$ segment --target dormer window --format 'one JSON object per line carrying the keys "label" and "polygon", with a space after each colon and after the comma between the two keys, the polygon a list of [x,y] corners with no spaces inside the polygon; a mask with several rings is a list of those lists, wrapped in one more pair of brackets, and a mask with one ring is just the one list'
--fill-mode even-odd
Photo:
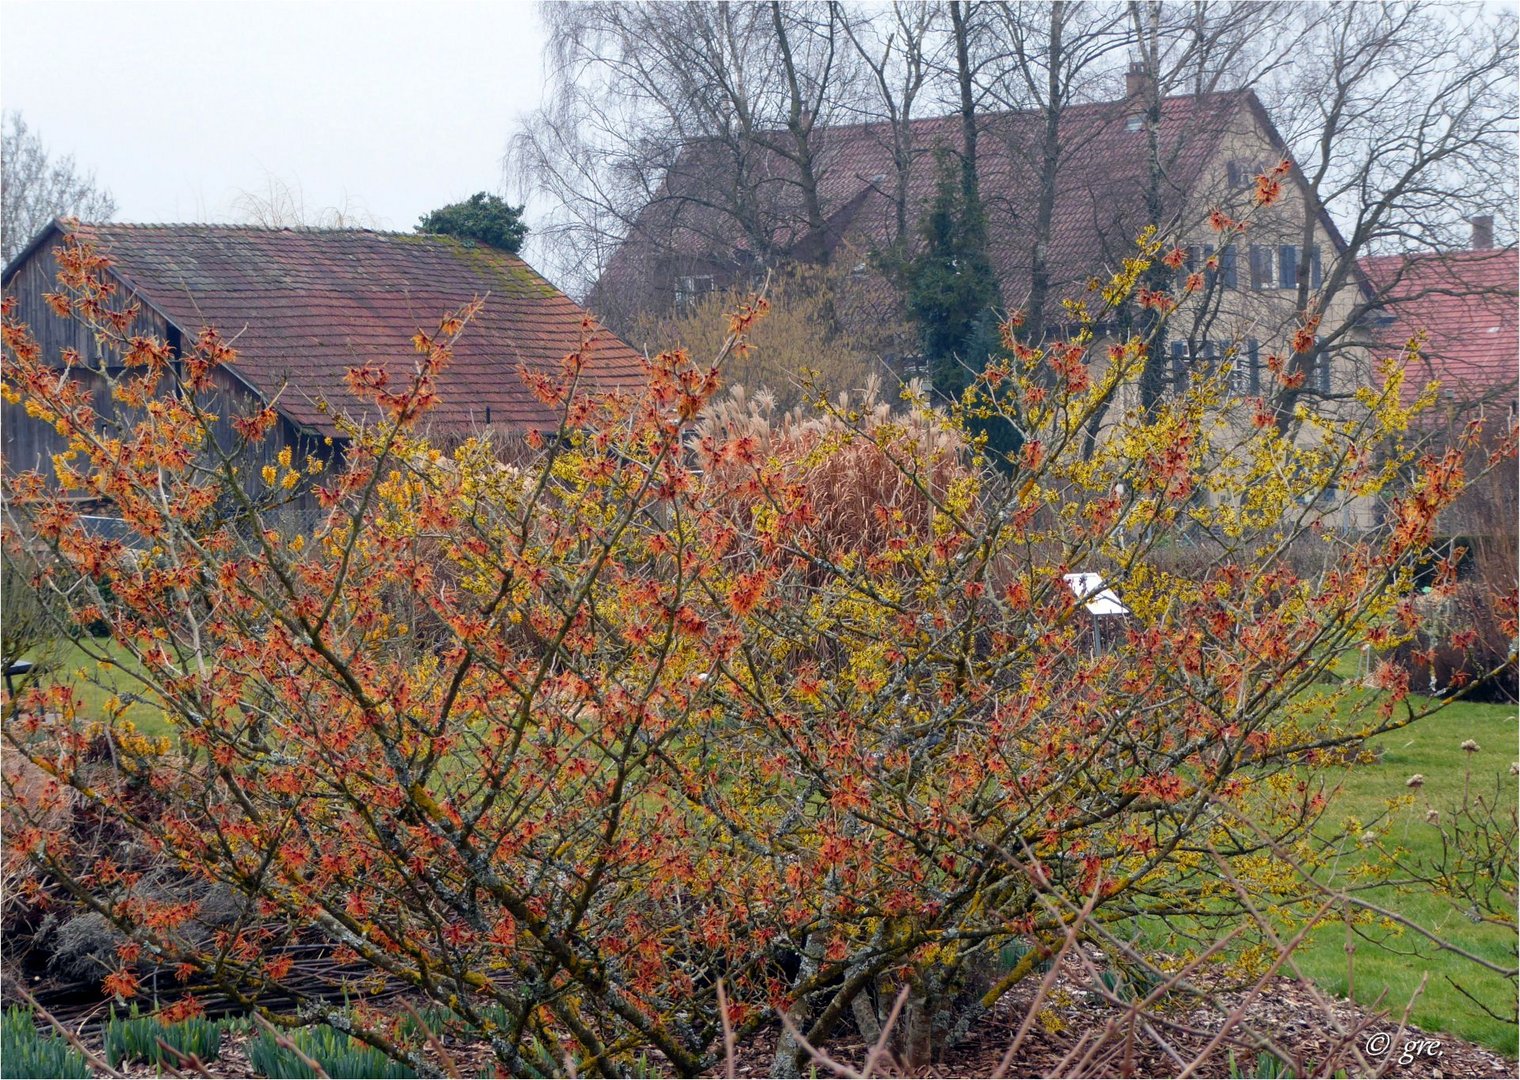
{"label": "dormer window", "polygon": [[1132,132],[1136,132],[1142,129],[1144,122],[1143,116],[1139,114],[1128,116],[1125,126],[1127,131]]}

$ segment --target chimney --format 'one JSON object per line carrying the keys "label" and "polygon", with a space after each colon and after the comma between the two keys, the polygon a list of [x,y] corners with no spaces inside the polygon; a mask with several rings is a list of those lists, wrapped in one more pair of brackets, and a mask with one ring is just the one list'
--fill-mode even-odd
{"label": "chimney", "polygon": [[1494,219],[1492,215],[1478,215],[1469,219],[1472,228],[1471,239],[1471,249],[1476,250],[1485,250],[1492,249],[1494,245]]}
{"label": "chimney", "polygon": [[1139,61],[1131,61],[1126,74],[1126,99],[1132,99],[1147,93],[1151,87],[1151,79],[1144,63]]}

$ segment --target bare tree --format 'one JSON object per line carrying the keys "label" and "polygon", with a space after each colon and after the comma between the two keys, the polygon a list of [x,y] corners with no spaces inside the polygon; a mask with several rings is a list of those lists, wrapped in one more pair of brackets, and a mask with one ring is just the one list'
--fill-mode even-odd
{"label": "bare tree", "polygon": [[308,204],[303,187],[298,180],[293,181],[267,173],[262,191],[243,190],[233,201],[232,210],[242,223],[268,228],[285,228],[298,227],[335,229],[346,228],[370,228],[375,226],[375,220],[369,212],[351,203],[346,196],[342,205],[317,206]]}
{"label": "bare tree", "polygon": [[[887,12],[857,8],[845,15],[841,24],[864,69],[863,83],[870,88],[855,102],[844,103],[888,145],[894,169],[890,191],[894,213],[894,229],[884,248],[901,248],[909,238],[914,210],[910,197],[912,173],[922,152],[914,137],[914,123],[922,98],[933,91],[937,72],[945,67],[946,38],[944,31],[946,9],[934,4],[895,1]],[[869,182],[875,187],[886,181],[872,177]]]}
{"label": "bare tree", "polygon": [[[563,277],[603,283],[592,303],[605,315],[670,308],[682,291],[736,284],[787,261],[826,261],[848,224],[851,200],[875,196],[866,249],[912,259],[936,144],[956,154],[963,194],[977,197],[1009,305],[1025,308],[1024,339],[1036,344],[1064,319],[1056,304],[1128,253],[1145,224],[1179,240],[1202,231],[1209,198],[1232,212],[1250,201],[1250,183],[1200,176],[1198,146],[1208,140],[1215,170],[1225,98],[1189,111],[1186,102],[1230,91],[1274,147],[1252,150],[1274,160],[1230,161],[1231,169],[1274,165],[1278,151],[1299,163],[1286,182],[1296,196],[1256,221],[1250,239],[1287,266],[1271,277],[1270,320],[1254,336],[1274,340],[1318,318],[1318,344],[1294,357],[1299,377],[1282,405],[1285,416],[1304,395],[1333,399],[1351,392],[1349,381],[1326,381],[1332,360],[1365,348],[1367,320],[1398,290],[1396,280],[1370,288],[1357,260],[1383,251],[1452,248],[1473,215],[1495,215],[1502,238],[1514,230],[1515,20],[1511,13],[1430,3],[1326,6],[1232,0],[909,4],[778,3],[752,5],[583,3],[547,7],[554,70],[549,101],[511,144],[516,174],[556,208],[536,231],[535,256]],[[1171,345],[1193,357],[1217,344],[1220,314],[1239,321],[1248,297],[1222,305],[1223,275],[1214,276],[1201,299],[1166,327],[1135,327],[1153,343],[1140,395],[1152,405],[1166,393]],[[1118,123],[1144,148],[1094,169],[1091,159]],[[1099,237],[1081,250],[1055,243],[1057,226]],[[1157,263],[1145,285],[1170,289],[1176,272]],[[1134,310],[1117,316],[1143,324],[1160,313]]]}
{"label": "bare tree", "polygon": [[[1289,217],[1277,210],[1258,224],[1256,238],[1280,260],[1274,285],[1292,282],[1291,305],[1283,305],[1281,323],[1259,329],[1285,339],[1296,327],[1315,326],[1314,345],[1292,356],[1291,375],[1277,403],[1280,426],[1289,426],[1296,404],[1305,399],[1334,404],[1367,382],[1368,326],[1397,299],[1409,299],[1398,272],[1373,282],[1359,268],[1365,256],[1393,252],[1449,252],[1466,246],[1470,218],[1497,215],[1502,230],[1514,236],[1516,104],[1516,20],[1513,12],[1466,5],[1412,2],[1393,5],[1332,5],[1129,2],[1130,9],[1149,132],[1155,132],[1164,96],[1250,87],[1263,104],[1266,123],[1295,165],[1286,179],[1299,193]],[[1167,230],[1164,191],[1172,164],[1153,134],[1147,202],[1154,223]],[[1197,306],[1189,323],[1171,328],[1195,355],[1218,313],[1217,293]],[[1164,391],[1164,364],[1159,348],[1147,366],[1141,389],[1149,404]],[[1465,296],[1475,289],[1458,273],[1442,286]],[[1164,287],[1167,273],[1158,266],[1151,287]],[[1331,378],[1332,370],[1354,371],[1354,377]]]}
{"label": "bare tree", "polygon": [[760,267],[770,265],[799,238],[825,227],[821,188],[828,166],[817,135],[843,119],[839,104],[856,65],[841,28],[842,13],[838,5],[773,2],[767,5],[619,3],[545,5],[551,63],[550,99],[513,138],[508,158],[518,181],[550,196],[557,209],[536,226],[535,254],[557,271],[585,284],[601,275],[646,208],[655,207],[661,244],[682,233],[718,249]]}
{"label": "bare tree", "polygon": [[[989,6],[996,50],[986,61],[986,97],[1002,108],[1037,113],[1036,145],[1019,148],[1034,165],[1035,211],[1028,238],[1030,281],[1025,310],[1025,335],[1034,343],[1044,339],[1045,311],[1051,288],[1050,245],[1061,166],[1082,147],[1074,144],[1101,135],[1101,128],[1090,127],[1078,135],[1062,125],[1063,114],[1073,104],[1113,96],[1115,56],[1132,45],[1123,7],[1117,4],[1056,2],[1048,3],[1000,3]],[[1004,126],[1010,141],[1020,140],[1026,132],[1024,125]]]}
{"label": "bare tree", "polygon": [[[1514,153],[1517,125],[1517,21],[1514,11],[1418,2],[1395,5],[1324,6],[1299,14],[1308,20],[1290,78],[1285,72],[1266,81],[1262,93],[1301,170],[1302,182],[1338,225],[1346,244],[1324,269],[1321,287],[1314,287],[1308,265],[1309,243],[1299,242],[1297,306],[1302,318],[1322,317],[1338,308],[1345,314],[1318,324],[1318,346],[1293,358],[1303,382],[1283,395],[1278,414],[1285,419],[1303,396],[1335,397],[1338,390],[1313,377],[1317,365],[1364,342],[1363,326],[1402,291],[1398,273],[1374,284],[1358,270],[1358,260],[1377,253],[1448,252],[1465,246],[1472,216],[1495,215],[1504,234],[1514,237],[1516,195]],[[1307,214],[1299,224],[1300,236],[1308,238],[1317,223]],[[1336,306],[1335,297],[1349,293],[1355,302]],[[1462,292],[1460,276],[1448,286]]]}
{"label": "bare tree", "polygon": [[69,216],[94,221],[108,220],[117,208],[110,192],[98,186],[93,172],[81,171],[71,155],[51,159],[37,133],[28,127],[18,111],[7,112],[0,147],[0,251],[0,261],[7,263],[54,217]]}

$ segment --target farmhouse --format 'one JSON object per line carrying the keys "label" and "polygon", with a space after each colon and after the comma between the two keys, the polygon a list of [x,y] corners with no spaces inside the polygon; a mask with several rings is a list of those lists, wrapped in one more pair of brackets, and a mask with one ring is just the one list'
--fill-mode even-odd
{"label": "farmhouse", "polygon": [[[1038,111],[990,113],[979,120],[977,172],[987,222],[989,255],[1007,310],[1022,309],[1034,289],[1034,252],[1043,248],[1049,285],[1042,308],[1049,333],[1061,335],[1062,301],[1090,298],[1089,283],[1134,255],[1137,234],[1154,221],[1164,239],[1188,251],[1188,270],[1205,269],[1214,258],[1205,318],[1174,318],[1167,345],[1172,379],[1180,383],[1192,367],[1236,349],[1241,380],[1256,384],[1267,353],[1291,333],[1302,307],[1333,291],[1324,322],[1337,325],[1351,311],[1361,280],[1355,263],[1341,267],[1346,244],[1296,167],[1284,178],[1282,196],[1269,212],[1257,213],[1241,246],[1215,251],[1221,240],[1208,221],[1215,207],[1242,216],[1252,204],[1256,176],[1292,156],[1254,91],[1244,90],[1164,97],[1153,133],[1142,110],[1140,78],[1134,72],[1125,98],[1067,106],[1060,115],[1061,146],[1047,228],[1042,226],[1040,152],[1046,116]],[[827,262],[852,271],[852,281],[881,293],[891,289],[873,257],[900,242],[912,247],[937,186],[936,151],[960,152],[962,119],[957,115],[912,119],[905,134],[884,123],[833,126],[815,131],[817,191],[825,227],[808,228],[797,166],[775,153],[759,153],[763,160],[725,161],[725,147],[693,142],[672,165],[655,199],[640,212],[592,294],[594,305],[613,319],[680,310],[703,291],[758,283],[768,268],[789,262]],[[1330,363],[1318,365],[1312,391],[1345,393],[1365,379],[1365,356],[1338,340]],[[738,167],[752,178],[753,205],[732,207],[717,192]],[[1159,208],[1147,205],[1153,140],[1160,179]],[[911,163],[900,176],[902,140],[911,145]]]}
{"label": "farmhouse", "polygon": [[[439,403],[426,417],[430,434],[447,440],[491,428],[511,433],[555,424],[555,419],[518,378],[518,368],[554,369],[590,335],[586,377],[601,386],[630,385],[642,378],[641,358],[513,254],[449,237],[354,230],[276,229],[213,225],[82,225],[59,220],[46,227],[4,270],[3,284],[49,359],[62,364],[63,349],[73,348],[82,359],[70,375],[97,387],[97,412],[113,408],[99,365],[116,364],[77,322],[57,317],[43,297],[57,288],[54,250],[72,233],[112,260],[111,273],[140,310],[131,332],[157,335],[175,348],[207,326],[215,327],[237,350],[236,362],[216,373],[221,426],[265,402],[277,408],[280,422],[261,450],[272,457],[287,445],[302,453],[343,440],[337,416],[364,417],[364,410],[344,383],[348,369],[371,363],[402,376],[414,362],[411,337],[479,296],[485,304],[457,343],[452,362],[438,379]],[[63,441],[51,427],[10,409],[3,429],[6,468],[48,470]]]}

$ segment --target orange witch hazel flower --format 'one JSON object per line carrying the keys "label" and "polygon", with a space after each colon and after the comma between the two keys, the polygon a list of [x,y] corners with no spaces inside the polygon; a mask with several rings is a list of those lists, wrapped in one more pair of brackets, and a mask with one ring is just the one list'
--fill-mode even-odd
{"label": "orange witch hazel flower", "polygon": [[1282,193],[1282,186],[1274,171],[1273,175],[1263,174],[1256,176],[1254,199],[1255,204],[1262,207],[1270,206],[1279,199]]}
{"label": "orange witch hazel flower", "polygon": [[1306,314],[1301,324],[1295,331],[1290,342],[1294,352],[1299,354],[1308,353],[1314,350],[1317,341],[1316,332],[1320,324],[1322,316],[1318,313]]}
{"label": "orange witch hazel flower", "polygon": [[121,999],[129,999],[137,996],[139,985],[139,979],[128,969],[117,969],[106,976],[102,985],[103,992],[109,996]]}

